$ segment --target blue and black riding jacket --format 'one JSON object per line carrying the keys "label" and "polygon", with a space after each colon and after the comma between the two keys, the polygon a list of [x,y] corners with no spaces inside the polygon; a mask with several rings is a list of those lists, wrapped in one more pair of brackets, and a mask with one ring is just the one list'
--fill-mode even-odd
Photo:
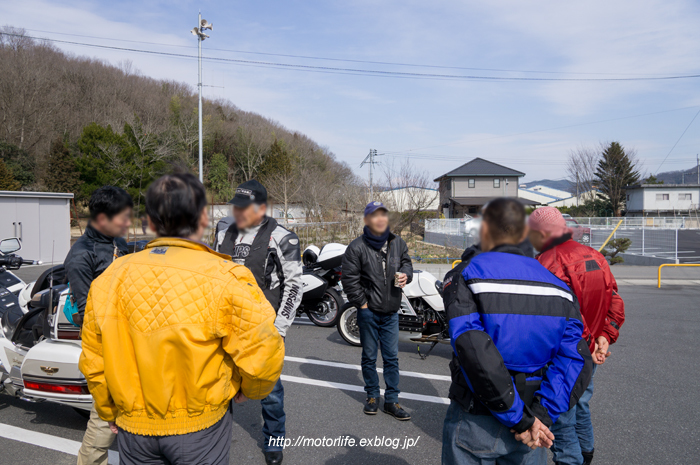
{"label": "blue and black riding jacket", "polygon": [[583,325],[576,297],[563,282],[532,258],[525,257],[517,246],[502,245],[489,252],[478,254],[461,263],[446,275],[443,294],[453,349],[451,399],[459,403],[468,411],[475,414],[491,414],[505,425],[519,432],[529,429],[537,416],[548,427],[576,403],[589,384],[592,371],[592,361],[589,349],[582,337]]}

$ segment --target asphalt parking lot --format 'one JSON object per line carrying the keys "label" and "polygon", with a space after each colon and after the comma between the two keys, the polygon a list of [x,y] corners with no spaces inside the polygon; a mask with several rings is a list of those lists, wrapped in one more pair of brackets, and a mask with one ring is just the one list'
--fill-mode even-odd
{"label": "asphalt parking lot", "polygon": [[[596,391],[592,403],[596,440],[596,464],[690,464],[700,462],[700,434],[695,426],[700,410],[695,397],[699,379],[695,362],[700,358],[700,285],[679,274],[658,290],[646,277],[652,270],[630,269],[628,279],[620,279],[620,293],[626,301],[627,319],[619,342],[612,349],[613,355],[596,374]],[[401,387],[404,395],[400,402],[413,414],[412,422],[399,422],[384,414],[368,417],[361,412],[364,395],[359,367],[360,350],[346,344],[334,330],[314,326],[300,319],[289,332],[283,382],[286,393],[287,437],[294,441],[301,436],[311,439],[349,437],[359,443],[361,439],[384,440],[382,445],[358,446],[291,446],[285,450],[285,464],[439,464],[443,418],[447,407],[450,346],[437,346],[427,360],[421,360],[413,343],[400,346]],[[0,462],[10,464],[73,464],[86,421],[71,409],[46,403],[36,405],[0,394]],[[235,425],[230,463],[263,464],[260,406],[255,400],[234,407]],[[386,444],[387,439],[398,440],[397,448]],[[407,438],[416,444],[404,449]],[[116,453],[110,462],[116,463]]]}

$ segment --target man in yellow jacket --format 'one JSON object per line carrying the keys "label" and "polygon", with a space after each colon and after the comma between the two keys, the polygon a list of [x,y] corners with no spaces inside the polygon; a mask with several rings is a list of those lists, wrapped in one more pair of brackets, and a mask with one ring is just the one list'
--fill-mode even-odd
{"label": "man in yellow jacket", "polygon": [[121,464],[228,464],[232,430],[230,400],[263,399],[271,392],[282,370],[284,355],[283,341],[274,326],[275,313],[248,269],[213,251],[200,241],[208,224],[204,187],[191,175],[167,175],[155,181],[147,191],[146,208],[150,226],[158,236],[143,251],[117,259],[91,286],[83,324],[80,368],[87,380],[100,418],[109,422],[116,431]]}

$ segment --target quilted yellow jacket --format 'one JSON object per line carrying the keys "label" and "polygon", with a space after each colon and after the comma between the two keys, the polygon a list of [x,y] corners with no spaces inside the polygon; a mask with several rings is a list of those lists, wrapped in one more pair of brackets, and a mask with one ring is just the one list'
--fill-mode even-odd
{"label": "quilted yellow jacket", "polygon": [[275,313],[247,268],[232,262],[228,256],[216,253],[203,244],[176,238],[160,238],[151,241],[143,251],[117,259],[92,285],[89,293],[82,332],[82,352],[79,366],[87,380],[99,416],[134,434],[147,435],[178,435],[205,429],[222,418],[233,396],[240,390],[250,399],[262,399],[270,393],[282,370],[284,355],[283,341],[274,326]]}

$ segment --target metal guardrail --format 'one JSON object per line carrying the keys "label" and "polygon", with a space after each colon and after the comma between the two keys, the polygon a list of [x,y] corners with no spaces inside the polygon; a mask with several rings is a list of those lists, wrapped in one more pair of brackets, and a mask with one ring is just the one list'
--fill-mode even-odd
{"label": "metal guardrail", "polygon": [[657,288],[661,288],[661,269],[664,267],[700,267],[700,264],[663,264],[658,267],[657,281]]}

